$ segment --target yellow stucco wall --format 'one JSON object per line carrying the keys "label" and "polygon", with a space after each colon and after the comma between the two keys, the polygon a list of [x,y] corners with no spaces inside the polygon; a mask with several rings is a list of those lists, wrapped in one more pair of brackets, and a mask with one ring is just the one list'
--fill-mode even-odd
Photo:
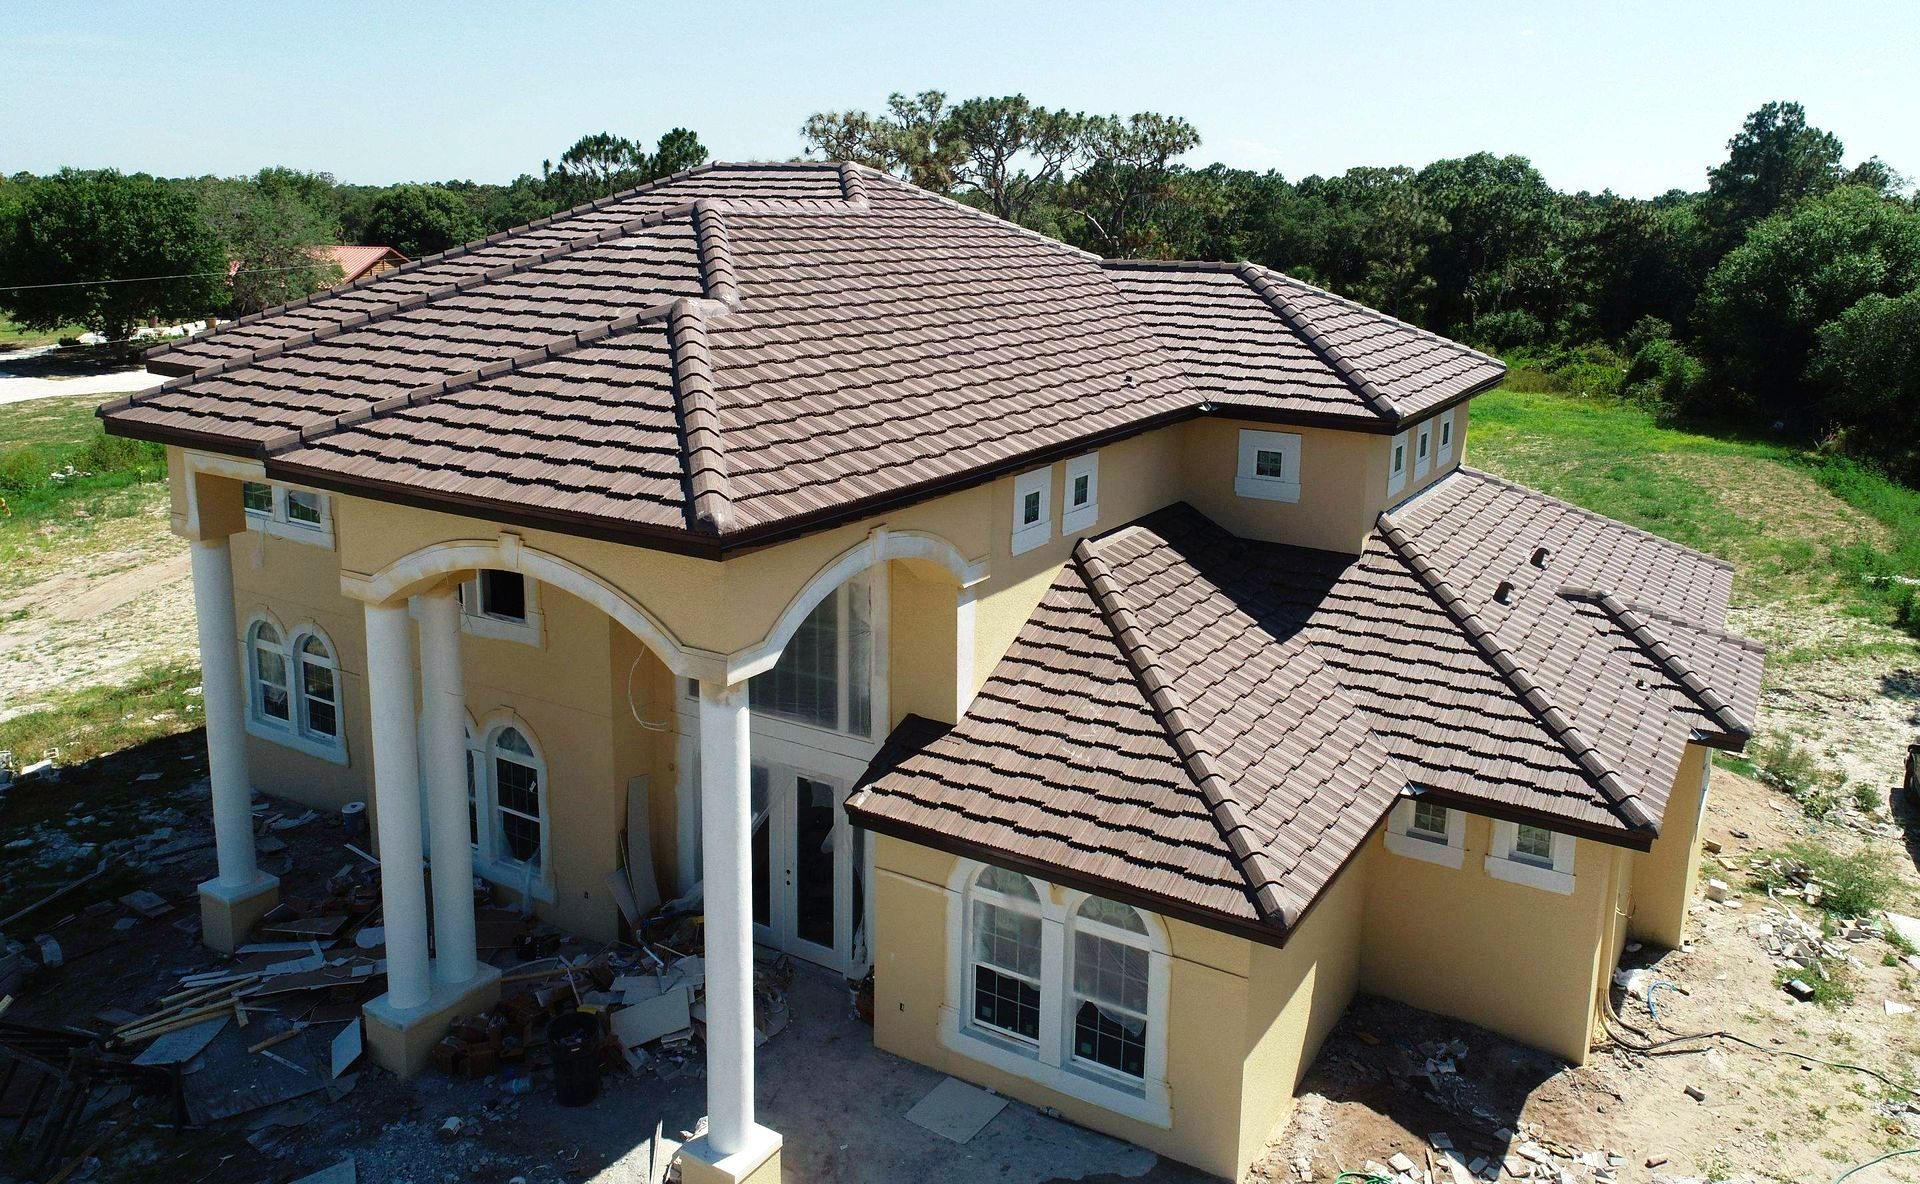
{"label": "yellow stucco wall", "polygon": [[1493,832],[1490,819],[1465,816],[1464,859],[1458,869],[1395,854],[1386,848],[1382,831],[1367,843],[1367,897],[1361,947],[1361,984],[1363,990],[1470,1021],[1580,1064],[1586,1057],[1593,1016],[1593,988],[1609,936],[1608,919],[1616,899],[1615,850],[1586,840],[1575,840],[1574,893],[1564,895],[1493,878],[1484,870]]}
{"label": "yellow stucco wall", "polygon": [[1632,898],[1630,936],[1676,950],[1684,940],[1687,910],[1700,869],[1700,814],[1702,807],[1702,778],[1712,751],[1698,744],[1689,745],[1669,799],[1660,834],[1649,851],[1631,856]]}

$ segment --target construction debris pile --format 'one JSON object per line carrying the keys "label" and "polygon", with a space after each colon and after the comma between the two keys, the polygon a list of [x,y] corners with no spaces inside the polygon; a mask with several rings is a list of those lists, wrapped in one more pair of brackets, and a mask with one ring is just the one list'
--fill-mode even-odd
{"label": "construction debris pile", "polygon": [[[1611,1152],[1575,1149],[1550,1140],[1537,1124],[1522,1122],[1517,1132],[1501,1128],[1489,1139],[1467,1136],[1462,1147],[1447,1131],[1429,1134],[1419,1160],[1405,1152],[1394,1152],[1383,1164],[1369,1159],[1362,1166],[1363,1173],[1398,1184],[1471,1184],[1476,1181],[1517,1180],[1538,1180],[1569,1184],[1579,1178],[1599,1184],[1614,1184],[1627,1164],[1625,1157]],[[1311,1180],[1311,1160],[1297,1166],[1302,1180]]]}

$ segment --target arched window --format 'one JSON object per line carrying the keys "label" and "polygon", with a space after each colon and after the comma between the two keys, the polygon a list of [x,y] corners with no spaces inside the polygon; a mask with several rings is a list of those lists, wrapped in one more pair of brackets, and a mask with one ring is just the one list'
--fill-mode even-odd
{"label": "arched window", "polygon": [[508,725],[495,730],[486,751],[490,784],[492,844],[492,860],[539,869],[543,850],[545,768],[528,738],[518,727]]}
{"label": "arched window", "polygon": [[339,740],[338,667],[330,648],[317,633],[307,633],[299,638],[297,649],[299,668],[300,729],[309,738],[325,744]]}
{"label": "arched window", "polygon": [[285,725],[291,721],[289,662],[280,632],[272,623],[262,620],[254,624],[249,635],[249,662],[252,687],[250,694],[252,714],[263,722]]}
{"label": "arched window", "polygon": [[975,1024],[1027,1042],[1039,1042],[1042,986],[1042,924],[1038,890],[1031,880],[1022,875],[990,866],[982,869],[972,886],[969,948],[971,952],[971,1016]]}
{"label": "arched window", "polygon": [[1134,908],[1098,897],[1087,897],[1071,918],[1069,1005],[1073,1059],[1139,1079],[1145,1073],[1150,1004],[1150,970],[1151,944],[1144,920]]}

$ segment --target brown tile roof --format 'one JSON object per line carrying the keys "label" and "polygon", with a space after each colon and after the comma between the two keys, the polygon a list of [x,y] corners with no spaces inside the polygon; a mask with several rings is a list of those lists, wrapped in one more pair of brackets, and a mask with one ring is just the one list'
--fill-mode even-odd
{"label": "brown tile roof", "polygon": [[[1182,418],[1217,410],[1278,419],[1327,418],[1365,430],[1392,430],[1411,408],[1466,395],[1500,376],[1493,361],[1262,269],[1173,271],[1104,266],[1093,256],[867,170],[845,165],[711,165],[157,349],[148,365],[179,377],[101,409],[112,431],[263,458],[270,476],[512,521],[713,553],[960,485]],[[1220,297],[1219,347],[1251,369],[1241,399],[1210,388],[1206,361],[1177,350],[1139,285],[1153,275],[1231,281]],[[1167,279],[1181,317],[1204,314],[1211,290]]]}
{"label": "brown tile roof", "polygon": [[[1473,470],[1458,471],[1384,516],[1359,557],[1237,539],[1183,504],[1081,545],[966,717],[951,730],[909,729],[848,805],[863,825],[990,858],[1021,861],[1236,927],[1285,934],[1407,788],[1477,812],[1531,820],[1618,845],[1644,847],[1657,831],[1687,742],[1739,747],[1751,732],[1762,650],[1723,631],[1729,573],[1718,561]],[[1645,601],[1594,590],[1611,582]]]}

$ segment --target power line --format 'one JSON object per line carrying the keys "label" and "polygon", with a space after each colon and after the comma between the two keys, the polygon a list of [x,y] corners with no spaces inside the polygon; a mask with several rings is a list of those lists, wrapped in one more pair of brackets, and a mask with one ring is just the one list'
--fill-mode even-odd
{"label": "power line", "polygon": [[26,285],[0,286],[0,291],[18,291],[150,282],[190,278],[231,277],[246,275],[306,270],[308,265],[285,266],[287,267],[241,269],[230,272],[181,273],[155,276],[83,281],[73,281]]}

